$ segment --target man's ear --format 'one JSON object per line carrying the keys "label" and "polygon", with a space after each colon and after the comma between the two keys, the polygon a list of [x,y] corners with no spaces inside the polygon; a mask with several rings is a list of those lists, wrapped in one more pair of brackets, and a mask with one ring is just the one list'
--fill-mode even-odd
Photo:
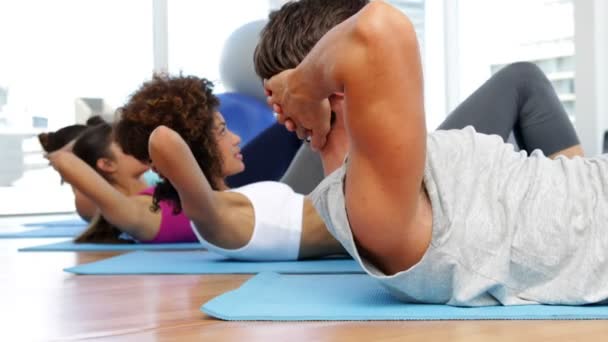
{"label": "man's ear", "polygon": [[117,170],[117,166],[116,162],[115,162],[109,158],[99,158],[96,163],[97,168],[102,171],[106,173],[112,173],[116,171]]}

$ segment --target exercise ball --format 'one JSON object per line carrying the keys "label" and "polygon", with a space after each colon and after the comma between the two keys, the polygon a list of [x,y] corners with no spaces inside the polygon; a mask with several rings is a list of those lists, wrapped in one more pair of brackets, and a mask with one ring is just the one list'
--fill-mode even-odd
{"label": "exercise ball", "polygon": [[220,102],[219,110],[224,117],[229,128],[241,137],[241,146],[243,146],[261,132],[275,122],[272,111],[265,103],[251,96],[238,93],[223,93],[218,95]]}
{"label": "exercise ball", "polygon": [[222,50],[220,65],[220,78],[223,85],[228,92],[243,94],[256,98],[265,103],[265,96],[262,81],[255,73],[253,62],[253,57],[254,51],[259,39],[259,35],[267,20],[259,20],[245,24],[234,31],[227,39]]}

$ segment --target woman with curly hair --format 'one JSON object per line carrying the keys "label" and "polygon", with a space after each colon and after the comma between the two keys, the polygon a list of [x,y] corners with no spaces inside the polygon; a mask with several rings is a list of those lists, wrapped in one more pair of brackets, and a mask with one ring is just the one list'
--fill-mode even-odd
{"label": "woman with curly hair", "polygon": [[[189,220],[182,214],[174,214],[174,209],[167,201],[152,202],[153,187],[149,187],[141,175],[149,169],[149,166],[124,153],[114,139],[112,126],[101,119],[97,124],[84,130],[74,142],[48,154],[47,159],[64,180],[70,184],[81,197],[89,200],[92,204],[94,215],[88,228],[74,241],[81,242],[126,243],[137,241],[147,243],[168,243],[197,241],[189,226]],[[133,239],[123,239],[123,233]]]}
{"label": "woman with curly hair", "polygon": [[177,210],[182,210],[192,221],[194,230],[202,244],[211,250],[236,259],[261,260],[290,260],[324,256],[330,254],[343,253],[343,249],[329,234],[310,202],[283,183],[268,181],[254,183],[230,190],[225,180],[229,176],[242,172],[245,168],[240,151],[240,138],[229,129],[218,109],[219,101],[212,92],[213,86],[211,82],[197,77],[182,77],[156,76],[135,92],[125,106],[119,109],[120,118],[116,126],[117,141],[125,152],[144,162],[151,162],[163,180],[157,185],[154,195],[155,203],[166,200],[171,201]]}

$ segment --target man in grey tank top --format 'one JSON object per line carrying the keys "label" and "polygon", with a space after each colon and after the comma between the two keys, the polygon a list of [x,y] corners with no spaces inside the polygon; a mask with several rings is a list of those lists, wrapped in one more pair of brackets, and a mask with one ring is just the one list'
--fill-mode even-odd
{"label": "man in grey tank top", "polygon": [[[608,289],[603,288],[608,280],[608,232],[603,228],[608,221],[608,161],[604,158],[586,159],[561,157],[553,161],[537,151],[528,156],[525,152],[515,152],[498,137],[480,134],[471,128],[439,132],[426,136],[422,95],[422,75],[415,32],[406,16],[385,3],[373,2],[326,34],[311,49],[306,59],[294,69],[268,75],[261,67],[257,72],[265,79],[270,103],[280,115],[280,120],[301,136],[312,135],[312,146],[325,154],[329,131],[329,109],[342,113],[350,140],[349,161],[322,182],[311,197],[332,233],[367,272],[404,300],[460,305],[523,304],[527,303],[580,304],[601,302],[608,298]],[[303,1],[282,7],[281,12],[291,14],[290,21],[275,20],[281,30],[299,30],[292,23],[310,20],[333,6],[321,1]]]}

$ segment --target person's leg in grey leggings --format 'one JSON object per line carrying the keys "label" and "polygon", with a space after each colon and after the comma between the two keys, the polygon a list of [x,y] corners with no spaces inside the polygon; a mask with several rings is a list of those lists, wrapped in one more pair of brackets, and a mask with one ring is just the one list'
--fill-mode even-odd
{"label": "person's leg in grey leggings", "polygon": [[583,154],[578,137],[574,128],[556,94],[550,82],[544,74],[536,65],[526,62],[521,62],[506,66],[494,75],[453,111],[437,129],[460,129],[471,124],[480,133],[499,135],[506,141],[512,131],[519,147],[529,153],[536,149],[542,150],[548,157],[558,153],[571,154]]}
{"label": "person's leg in grey leggings", "polygon": [[[582,155],[582,150],[575,130],[548,79],[536,65],[524,62],[508,65],[493,76],[454,110],[437,129],[460,129],[471,124],[480,133],[500,135],[506,142],[511,132],[513,132],[519,147],[529,153],[538,148],[550,157],[563,152],[567,156]],[[323,178],[323,170],[320,157],[304,143],[293,160],[281,181],[289,185],[300,193],[309,194]]]}
{"label": "person's leg in grey leggings", "polygon": [[324,177],[323,165],[319,154],[313,151],[307,143],[304,143],[299,149],[285,173],[280,181],[290,186],[296,193],[305,194],[309,194],[321,181]]}

